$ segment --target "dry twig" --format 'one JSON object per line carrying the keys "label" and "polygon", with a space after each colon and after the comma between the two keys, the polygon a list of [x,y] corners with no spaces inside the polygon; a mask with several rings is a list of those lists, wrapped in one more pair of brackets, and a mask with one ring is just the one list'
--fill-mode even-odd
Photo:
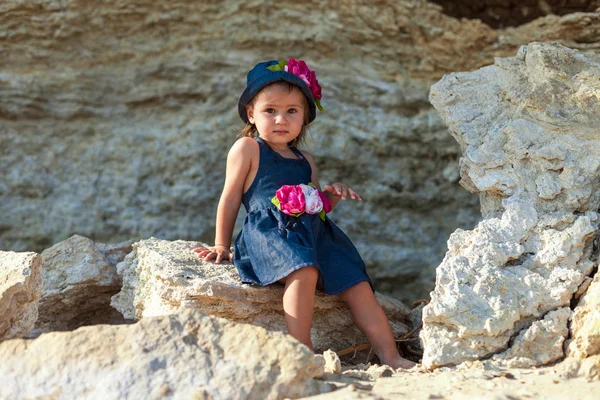
{"label": "dry twig", "polygon": [[363,345],[353,346],[337,352],[338,357],[339,356],[347,355],[353,353],[354,353],[353,359],[356,356],[356,352],[360,351],[365,350],[371,347],[370,344],[361,344]]}
{"label": "dry twig", "polygon": [[422,304],[426,304],[425,305],[429,304],[429,300],[423,299],[419,299],[421,300],[417,300],[412,303],[412,307],[415,308]]}
{"label": "dry twig", "polygon": [[410,336],[422,328],[423,325],[422,321],[419,325],[412,330],[407,333],[401,338],[396,339],[396,342],[400,342],[411,341],[418,339],[418,337],[412,338],[410,338]]}

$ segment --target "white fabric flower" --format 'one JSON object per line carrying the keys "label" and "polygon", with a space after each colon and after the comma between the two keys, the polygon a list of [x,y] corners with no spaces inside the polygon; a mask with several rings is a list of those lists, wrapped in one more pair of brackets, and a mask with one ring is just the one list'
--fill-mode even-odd
{"label": "white fabric flower", "polygon": [[318,214],[323,208],[323,203],[319,195],[318,190],[308,185],[302,184],[298,185],[302,188],[303,193],[305,197],[305,212],[309,214]]}

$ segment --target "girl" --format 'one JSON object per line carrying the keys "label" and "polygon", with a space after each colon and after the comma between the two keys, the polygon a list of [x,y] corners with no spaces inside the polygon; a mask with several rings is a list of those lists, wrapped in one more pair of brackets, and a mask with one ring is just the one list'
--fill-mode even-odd
{"label": "girl", "polygon": [[[289,333],[312,349],[310,334],[315,291],[318,282],[329,295],[339,295],[348,305],[357,326],[367,337],[380,360],[393,367],[411,368],[414,364],[400,356],[386,316],[376,300],[364,263],[354,246],[346,236],[325,214],[335,207],[339,200],[352,199],[362,201],[358,193],[343,183],[326,184],[322,193],[319,185],[317,169],[311,155],[295,148],[304,138],[307,125],[315,119],[317,107],[321,110],[321,89],[314,73],[302,61],[291,58],[288,62],[267,61],[258,64],[247,74],[247,86],[238,102],[238,113],[247,126],[228,154],[225,184],[217,209],[215,246],[193,250],[206,261],[215,259],[216,263],[226,260],[234,262],[243,283],[266,285],[278,282],[284,284],[283,307]],[[233,255],[229,250],[235,220],[242,202],[247,212],[243,228],[235,242]]]}

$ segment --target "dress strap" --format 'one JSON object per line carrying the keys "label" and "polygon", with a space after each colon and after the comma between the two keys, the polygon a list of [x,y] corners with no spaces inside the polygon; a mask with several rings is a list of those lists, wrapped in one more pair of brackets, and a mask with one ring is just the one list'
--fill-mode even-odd
{"label": "dress strap", "polygon": [[[284,158],[269,146],[263,139],[257,136],[257,137],[253,138],[259,143],[260,147],[264,148],[266,151],[274,155],[280,157]],[[299,160],[307,160],[304,156],[296,147],[292,146],[288,148],[297,156]],[[290,160],[294,160],[296,159],[292,159]]]}
{"label": "dress strap", "polygon": [[305,159],[304,155],[294,146],[293,146],[289,149],[301,159]]}
{"label": "dress strap", "polygon": [[261,156],[262,159],[263,154],[265,157],[268,153],[270,156],[273,152],[273,150],[265,143],[263,139],[257,136],[253,138],[258,142]]}

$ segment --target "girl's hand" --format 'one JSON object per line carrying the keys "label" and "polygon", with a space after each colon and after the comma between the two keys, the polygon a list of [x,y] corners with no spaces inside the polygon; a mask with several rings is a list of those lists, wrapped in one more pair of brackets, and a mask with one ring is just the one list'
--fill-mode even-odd
{"label": "girl's hand", "polygon": [[362,198],[350,187],[342,183],[337,182],[330,185],[324,185],[323,190],[337,196],[341,197],[342,200],[346,200],[346,197],[349,196],[354,200],[362,201]]}
{"label": "girl's hand", "polygon": [[231,252],[229,247],[225,246],[219,246],[215,246],[206,248],[202,247],[194,248],[193,252],[197,253],[199,258],[200,258],[204,261],[209,261],[216,258],[215,263],[220,264],[222,260],[228,260],[229,262],[233,262],[233,252]]}

